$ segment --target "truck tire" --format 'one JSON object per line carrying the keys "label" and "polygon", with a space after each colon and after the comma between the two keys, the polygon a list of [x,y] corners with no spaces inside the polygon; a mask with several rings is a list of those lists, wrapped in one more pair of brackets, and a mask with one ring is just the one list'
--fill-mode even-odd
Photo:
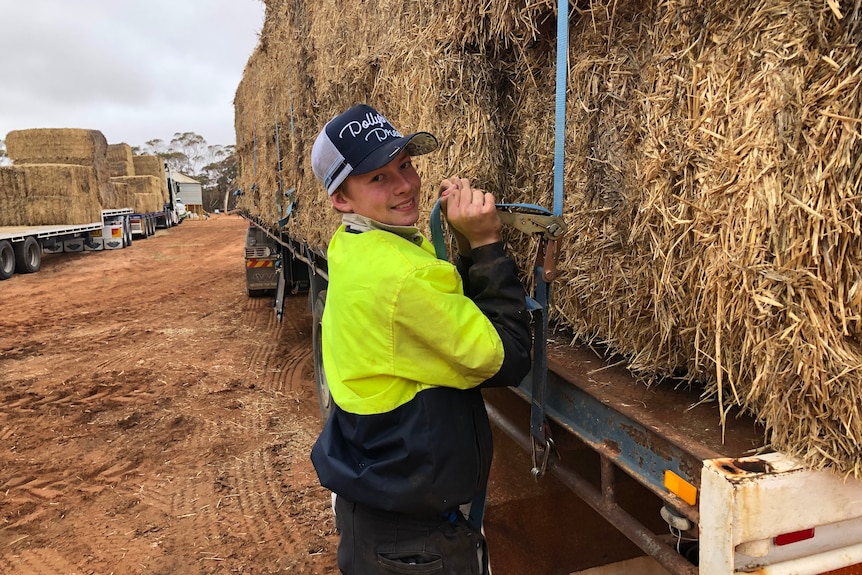
{"label": "truck tire", "polygon": [[328,419],[332,409],[332,400],[323,364],[322,353],[322,337],[321,324],[326,298],[326,290],[322,290],[318,295],[313,305],[313,318],[312,335],[314,368],[314,372],[319,406],[321,417],[324,422]]}
{"label": "truck tire", "polygon": [[15,268],[15,254],[11,243],[5,239],[0,242],[0,280],[5,280],[10,278],[14,274]]}
{"label": "truck tire", "polygon": [[125,216],[122,221],[124,226],[122,227],[123,233],[123,249],[131,246],[133,242],[133,237],[130,220],[128,216]]}
{"label": "truck tire", "polygon": [[30,235],[21,242],[14,244],[16,269],[20,273],[34,273],[40,270],[41,264],[42,250],[41,246],[37,240]]}

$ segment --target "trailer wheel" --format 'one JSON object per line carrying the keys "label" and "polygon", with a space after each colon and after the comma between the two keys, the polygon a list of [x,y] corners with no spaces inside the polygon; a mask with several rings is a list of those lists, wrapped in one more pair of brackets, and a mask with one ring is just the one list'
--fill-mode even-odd
{"label": "trailer wheel", "polygon": [[132,233],[130,220],[127,216],[122,219],[123,224],[122,228],[123,238],[123,248],[130,247],[133,242],[133,235]]}
{"label": "trailer wheel", "polygon": [[326,290],[322,290],[318,295],[313,306],[313,315],[312,338],[313,348],[314,370],[319,405],[321,416],[324,422],[327,420],[332,410],[332,400],[323,364],[322,353],[322,337],[321,324],[326,298]]}
{"label": "trailer wheel", "polygon": [[14,274],[15,268],[15,255],[11,242],[4,240],[0,242],[0,280],[5,280],[10,278]]}
{"label": "trailer wheel", "polygon": [[14,244],[16,268],[19,273],[33,273],[39,271],[41,264],[41,258],[42,254],[41,247],[37,240],[31,236],[27,236],[23,242]]}

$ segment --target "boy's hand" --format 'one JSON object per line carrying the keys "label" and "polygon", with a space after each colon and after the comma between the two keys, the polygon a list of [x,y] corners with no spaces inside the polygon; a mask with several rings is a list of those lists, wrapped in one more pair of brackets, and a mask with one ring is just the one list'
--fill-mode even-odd
{"label": "boy's hand", "polygon": [[459,251],[464,256],[470,256],[472,249],[478,247],[501,241],[502,224],[497,214],[494,195],[479,189],[471,188],[469,180],[465,178],[451,177],[442,181],[440,186],[441,208],[453,230]]}

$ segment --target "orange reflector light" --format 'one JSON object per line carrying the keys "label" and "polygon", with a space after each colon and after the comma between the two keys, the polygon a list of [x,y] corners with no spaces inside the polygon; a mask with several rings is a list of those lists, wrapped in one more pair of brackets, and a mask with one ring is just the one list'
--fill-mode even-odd
{"label": "orange reflector light", "polygon": [[816,530],[813,528],[787,533],[776,536],[774,540],[775,545],[779,546],[786,545],[809,539],[813,538]]}
{"label": "orange reflector light", "polygon": [[697,488],[670,470],[665,470],[664,477],[664,486],[672,493],[673,493],[690,505],[695,505],[697,501]]}

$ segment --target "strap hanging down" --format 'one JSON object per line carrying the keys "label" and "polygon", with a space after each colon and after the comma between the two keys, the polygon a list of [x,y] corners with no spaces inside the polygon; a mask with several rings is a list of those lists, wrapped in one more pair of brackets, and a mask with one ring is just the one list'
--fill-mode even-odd
{"label": "strap hanging down", "polygon": [[[531,472],[536,479],[542,476],[547,468],[551,452],[555,450],[545,416],[547,377],[547,352],[548,318],[550,282],[555,273],[547,274],[545,266],[554,259],[548,260],[548,254],[554,255],[557,239],[551,239],[543,234],[539,234],[539,244],[535,267],[535,298],[526,296],[527,311],[533,316],[533,353],[531,371],[524,380],[530,384],[531,406],[530,433],[532,446],[533,466]],[[431,236],[437,258],[445,260],[449,259],[443,234],[440,201],[438,200],[432,209],[430,217]],[[551,213],[540,206],[532,204],[498,204],[499,208],[519,210],[547,215]]]}
{"label": "strap hanging down", "polygon": [[[537,479],[543,475],[547,467],[551,451],[555,449],[546,420],[547,357],[546,352],[548,325],[548,304],[550,297],[550,283],[557,270],[544,270],[537,256],[536,275],[536,297],[542,309],[541,320],[541,338],[537,324],[534,342],[534,354],[531,396],[531,439],[533,447],[533,475]],[[555,111],[554,198],[553,215],[562,216],[564,196],[565,124],[568,53],[568,34],[569,0],[558,0]],[[544,260],[544,267],[556,257],[556,240],[552,240],[545,245],[546,253],[540,255]]]}

